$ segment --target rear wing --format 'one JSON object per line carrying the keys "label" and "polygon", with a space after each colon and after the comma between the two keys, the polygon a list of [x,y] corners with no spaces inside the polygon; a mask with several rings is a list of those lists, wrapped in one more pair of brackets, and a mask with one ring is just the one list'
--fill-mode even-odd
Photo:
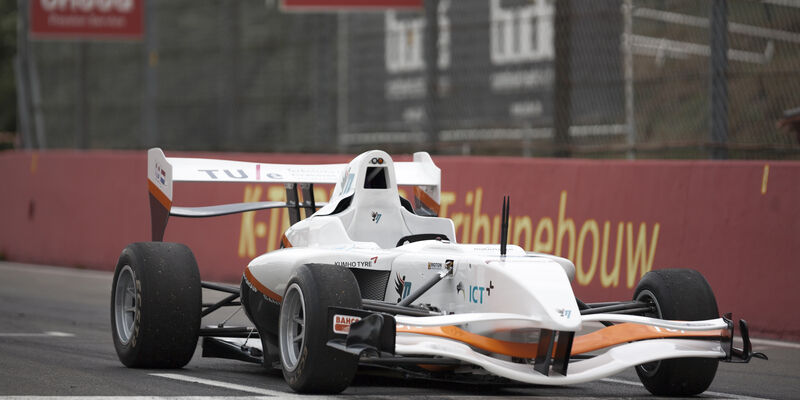
{"label": "rear wing", "polygon": [[[152,240],[161,242],[170,216],[195,218],[210,217],[273,208],[288,208],[291,224],[300,220],[300,208],[309,216],[326,203],[315,203],[313,195],[313,184],[340,184],[349,164],[325,164],[313,165],[271,164],[213,159],[166,157],[160,148],[148,149],[148,186],[151,214]],[[173,205],[173,182],[221,182],[285,184],[287,194],[286,202],[269,201],[213,205],[202,207],[182,207]],[[418,214],[436,216],[439,211],[441,183],[440,169],[434,164],[428,153],[419,152],[413,154],[413,162],[394,162],[397,185],[414,185],[414,209]],[[298,186],[304,200],[299,201]]]}

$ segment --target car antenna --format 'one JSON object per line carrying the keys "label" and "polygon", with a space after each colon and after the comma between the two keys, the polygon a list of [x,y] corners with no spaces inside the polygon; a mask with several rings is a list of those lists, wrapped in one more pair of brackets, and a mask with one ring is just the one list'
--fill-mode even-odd
{"label": "car antenna", "polygon": [[503,199],[502,217],[501,234],[500,250],[501,256],[505,256],[506,254],[508,238],[509,217],[510,207],[510,196],[504,196]]}

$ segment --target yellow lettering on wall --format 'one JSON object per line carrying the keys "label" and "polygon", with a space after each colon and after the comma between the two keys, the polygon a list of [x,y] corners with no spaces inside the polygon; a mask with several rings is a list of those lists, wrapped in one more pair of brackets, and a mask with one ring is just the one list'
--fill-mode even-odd
{"label": "yellow lettering on wall", "polygon": [[559,205],[558,218],[555,253],[556,256],[562,256],[563,237],[565,233],[569,235],[568,251],[565,257],[571,260],[574,260],[575,250],[575,238],[576,230],[574,220],[570,218],[565,218],[567,195],[567,191],[563,190],[561,194]]}
{"label": "yellow lettering on wall", "polygon": [[[470,237],[473,243],[490,243],[490,223],[489,216],[481,212],[483,192],[482,188],[478,187],[475,191],[475,197],[472,218],[472,228]],[[479,234],[482,230],[483,236],[479,240]]]}
{"label": "yellow lettering on wall", "polygon": [[[523,216],[521,217],[515,217],[514,219],[513,242],[526,250],[530,250],[532,242],[532,235],[533,231],[531,218],[527,216]],[[523,244],[522,236],[524,233],[524,242]]]}
{"label": "yellow lettering on wall", "polygon": [[[267,240],[267,252],[272,251],[277,248],[280,240],[280,236],[282,232],[278,232],[278,222],[281,214],[286,214],[285,210],[281,209],[271,209],[269,219],[269,232]],[[270,201],[285,201],[285,189],[281,186],[270,186],[267,191],[267,199]],[[317,195],[316,188],[315,190],[315,199]]]}
{"label": "yellow lettering on wall", "polygon": [[448,216],[448,207],[456,202],[456,196],[455,192],[441,192],[441,196],[440,211],[439,216],[445,218]]}
{"label": "yellow lettering on wall", "polygon": [[600,279],[602,287],[606,288],[611,286],[616,287],[618,286],[620,273],[621,257],[624,229],[624,225],[623,221],[618,224],[614,264],[612,272],[609,274],[607,271],[607,259],[610,222],[606,221],[604,224],[603,243],[602,248],[600,275]]}
{"label": "yellow lettering on wall", "polygon": [[646,234],[647,228],[644,222],[640,223],[635,250],[633,250],[633,224],[629,222],[627,225],[627,288],[633,288],[636,277],[636,270],[639,269],[640,273],[640,278],[652,269],[652,266],[660,228],[660,224],[656,223],[653,228],[651,239],[649,252],[648,253]]}
{"label": "yellow lettering on wall", "polygon": [[[660,231],[660,223],[653,224],[648,241],[648,227],[643,221],[635,233],[634,222],[603,222],[601,236],[600,225],[595,218],[577,222],[566,214],[568,191],[560,191],[557,215],[544,216],[536,222],[528,215],[521,215],[509,218],[509,242],[531,251],[555,254],[570,259],[575,263],[577,283],[582,286],[592,285],[595,276],[599,276],[600,285],[604,288],[618,287],[621,279],[621,265],[624,256],[627,262],[625,284],[631,289],[644,274],[652,270]],[[499,243],[501,216],[483,212],[484,193],[482,187],[475,187],[472,191],[462,192],[464,201],[453,214],[448,216],[459,197],[457,192],[441,192],[440,217],[451,217],[458,241],[465,243]],[[253,258],[263,249],[262,239],[266,241],[266,251],[274,250],[279,247],[281,235],[290,227],[288,213],[285,209],[271,209],[268,213],[248,212],[242,214],[238,253],[240,258]],[[244,202],[261,201],[263,196],[270,201],[285,201],[285,188],[281,185],[255,186],[245,186]],[[320,188],[314,188],[314,197],[317,202],[326,202],[330,197],[328,191]],[[611,245],[611,225],[617,223],[617,231],[613,254],[609,254]],[[613,256],[613,266],[609,269],[610,257]],[[623,247],[627,250],[623,256]]]}
{"label": "yellow lettering on wall", "polygon": [[282,222],[280,232],[281,235],[288,230],[291,225],[290,223],[289,214],[287,209],[283,209],[281,212],[282,218]]}
{"label": "yellow lettering on wall", "polygon": [[[256,254],[256,248],[255,241],[256,237],[255,222],[255,211],[249,211],[242,214],[240,234],[238,250],[238,256],[242,258],[253,258]],[[244,202],[256,202],[260,200],[262,192],[261,186],[246,185],[244,192]]]}
{"label": "yellow lettering on wall", "polygon": [[[454,227],[454,233],[455,231],[457,238],[458,236],[458,231],[460,227],[461,227],[463,223],[464,215],[463,213],[457,212],[458,213],[454,213],[451,217]],[[462,243],[467,243],[464,239],[462,234],[462,237],[457,240],[457,242]]]}
{"label": "yellow lettering on wall", "polygon": [[329,192],[324,189],[319,187],[315,187],[313,193],[314,191],[314,193],[315,202],[327,202],[328,200],[328,193]]}
{"label": "yellow lettering on wall", "polygon": [[[543,217],[537,224],[534,240],[533,251],[547,253],[552,253],[553,249],[553,242],[554,234],[553,221],[548,217]],[[541,239],[543,234],[546,234],[546,240]]]}
{"label": "yellow lettering on wall", "polygon": [[500,218],[501,217],[497,215],[493,217],[492,222],[492,231],[490,243],[499,243],[500,238],[499,240],[500,225],[501,223]]}
{"label": "yellow lettering on wall", "polygon": [[[577,251],[577,255],[575,261],[577,280],[580,285],[586,286],[591,282],[596,270],[600,242],[599,241],[599,229],[596,221],[592,219],[588,219],[582,226],[578,236]],[[584,272],[583,265],[583,250],[586,238],[588,234],[592,234],[592,250],[589,269]]]}
{"label": "yellow lettering on wall", "polygon": [[[463,223],[462,221],[463,228],[462,230],[461,241],[465,243],[473,243],[471,236],[471,229],[470,231],[471,223],[471,216],[469,212],[463,213]],[[474,197],[473,192],[469,191],[465,197],[465,203],[468,208],[472,206]]]}

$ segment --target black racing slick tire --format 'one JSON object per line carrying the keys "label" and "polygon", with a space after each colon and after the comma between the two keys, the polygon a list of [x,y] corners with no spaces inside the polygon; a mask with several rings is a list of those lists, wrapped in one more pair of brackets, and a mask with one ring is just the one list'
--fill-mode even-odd
{"label": "black racing slick tire", "polygon": [[200,276],[196,261],[190,249],[183,244],[158,242],[143,242],[129,244],[120,255],[113,278],[111,298],[111,321],[113,341],[120,361],[129,368],[181,368],[189,362],[196,348],[200,326],[202,299]]}
{"label": "black racing slick tire", "polygon": [[279,345],[281,364],[285,380],[293,390],[302,393],[321,393],[334,394],[342,391],[349,386],[356,372],[358,364],[357,357],[327,346],[329,323],[327,316],[329,306],[361,308],[361,297],[356,279],[347,268],[330,265],[307,264],[297,268],[289,281],[282,301],[279,320]]}
{"label": "black racing slick tire", "polygon": [[[647,316],[671,320],[693,321],[719,318],[716,300],[712,290],[705,278],[699,272],[689,269],[668,269],[648,272],[636,287],[634,299],[654,304],[655,311]],[[644,364],[635,367],[641,382],[650,393],[659,396],[689,396],[699,394],[708,389],[716,374],[719,360],[707,358],[681,358],[662,360]]]}

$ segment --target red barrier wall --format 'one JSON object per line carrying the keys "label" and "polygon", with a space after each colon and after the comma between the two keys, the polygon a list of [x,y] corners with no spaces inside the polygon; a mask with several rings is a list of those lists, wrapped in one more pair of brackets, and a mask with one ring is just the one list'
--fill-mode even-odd
{"label": "red barrier wall", "polygon": [[[650,269],[689,267],[700,270],[714,288],[721,311],[730,311],[749,321],[755,333],[764,336],[800,340],[800,321],[791,310],[800,298],[794,286],[800,279],[800,271],[792,254],[800,245],[800,162],[602,161],[468,157],[434,157],[443,172],[442,214],[455,221],[459,242],[498,242],[501,195],[512,195],[510,241],[531,250],[560,254],[575,260],[578,272],[574,286],[578,296],[587,301],[628,299],[641,276]],[[0,203],[0,251],[9,260],[112,270],[120,251],[128,242],[149,240],[149,214],[147,196],[145,152],[73,152],[56,151],[44,153],[0,152],[0,176],[4,188]],[[253,256],[275,248],[288,220],[284,210],[268,210],[209,219],[171,219],[164,240],[185,242],[195,251],[204,279],[238,281],[243,267]],[[174,204],[189,206],[231,202],[284,199],[283,186],[226,184],[177,183]],[[222,154],[204,154],[211,157],[278,163],[325,163],[349,161],[349,156]],[[330,187],[317,189],[317,200],[325,201]]]}

